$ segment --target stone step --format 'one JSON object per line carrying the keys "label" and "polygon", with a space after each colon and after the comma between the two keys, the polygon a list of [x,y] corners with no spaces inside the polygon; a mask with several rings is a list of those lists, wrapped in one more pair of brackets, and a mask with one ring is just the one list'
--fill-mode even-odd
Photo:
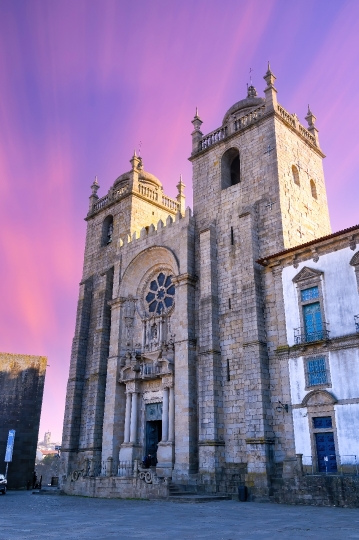
{"label": "stone step", "polygon": [[173,496],[170,495],[166,500],[170,502],[194,503],[213,502],[225,500],[231,500],[232,497],[228,495],[220,495],[202,494],[204,495],[186,493],[188,494],[184,494]]}
{"label": "stone step", "polygon": [[45,487],[40,490],[38,489],[33,490],[32,493],[32,494],[39,495],[61,495],[62,493],[59,487]]}

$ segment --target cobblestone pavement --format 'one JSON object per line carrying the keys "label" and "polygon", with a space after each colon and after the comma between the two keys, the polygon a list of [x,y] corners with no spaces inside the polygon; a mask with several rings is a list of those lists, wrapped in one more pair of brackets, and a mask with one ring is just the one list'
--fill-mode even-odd
{"label": "cobblestone pavement", "polygon": [[0,496],[0,540],[82,539],[95,540],[119,539],[123,540],[132,539],[160,540],[165,539],[213,539],[220,540],[285,539],[298,540],[320,538],[340,540],[359,539],[359,509],[277,505],[260,503],[241,503],[234,501],[226,501],[194,504],[157,501],[106,499],[95,499],[65,496],[33,495],[29,492],[9,492],[4,496]]}

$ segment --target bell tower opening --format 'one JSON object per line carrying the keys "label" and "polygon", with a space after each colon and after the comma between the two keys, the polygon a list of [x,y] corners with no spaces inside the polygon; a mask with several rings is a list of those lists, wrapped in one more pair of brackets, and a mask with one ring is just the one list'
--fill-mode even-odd
{"label": "bell tower opening", "polygon": [[221,188],[224,189],[237,184],[240,183],[240,158],[238,149],[234,148],[231,148],[225,152],[222,157],[221,168]]}

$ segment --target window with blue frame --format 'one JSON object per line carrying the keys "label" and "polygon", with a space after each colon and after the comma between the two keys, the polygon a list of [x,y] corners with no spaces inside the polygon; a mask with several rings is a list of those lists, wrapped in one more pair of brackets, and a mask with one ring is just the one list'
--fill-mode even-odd
{"label": "window with blue frame", "polygon": [[326,366],[326,361],[325,357],[317,357],[306,360],[307,374],[307,386],[323,385],[328,383],[328,376]]}
{"label": "window with blue frame", "polygon": [[303,306],[303,319],[304,323],[305,337],[307,342],[323,339],[323,326],[320,302],[314,302]]}
{"label": "window with blue frame", "polygon": [[332,428],[332,417],[330,416],[328,417],[313,417],[313,428],[318,429]]}
{"label": "window with blue frame", "polygon": [[314,299],[318,299],[319,297],[319,291],[318,286],[314,286],[303,290],[301,292],[301,298],[302,302],[308,301]]}

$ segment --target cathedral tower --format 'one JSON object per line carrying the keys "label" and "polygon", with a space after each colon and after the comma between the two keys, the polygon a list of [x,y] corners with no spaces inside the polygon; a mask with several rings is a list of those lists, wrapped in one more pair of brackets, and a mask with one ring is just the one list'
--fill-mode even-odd
{"label": "cathedral tower", "polygon": [[267,84],[264,98],[258,97],[256,88],[249,86],[246,98],[233,105],[225,114],[221,127],[204,136],[201,130],[202,121],[197,110],[193,122],[191,161],[193,165],[194,212],[197,232],[196,257],[196,274],[200,277],[197,304],[198,321],[199,467],[203,480],[219,485],[225,471],[233,470],[240,474],[241,464],[246,464],[247,484],[262,494],[266,494],[270,472],[273,437],[270,414],[268,362],[260,267],[255,261],[268,255],[331,233],[322,164],[323,154],[320,148],[314,116],[308,108],[308,128],[303,128],[295,114],[290,114],[277,101],[277,91],[274,86],[275,77],[269,66],[264,78]]}

